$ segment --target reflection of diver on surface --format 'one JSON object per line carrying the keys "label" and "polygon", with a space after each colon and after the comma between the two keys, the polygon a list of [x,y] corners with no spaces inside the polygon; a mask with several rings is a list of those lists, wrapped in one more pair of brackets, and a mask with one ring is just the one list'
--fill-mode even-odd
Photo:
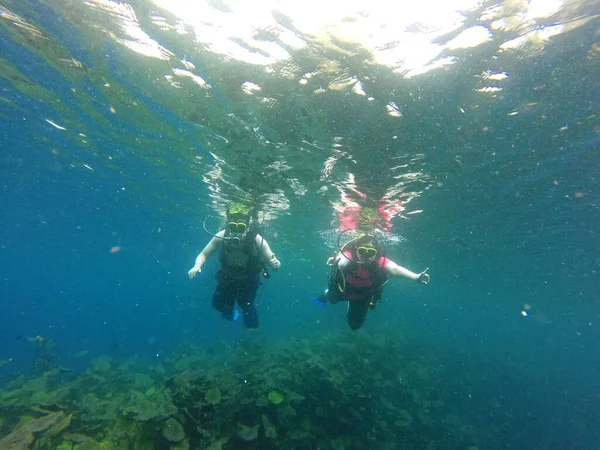
{"label": "reflection of diver on surface", "polygon": [[241,204],[235,204],[227,210],[227,228],[215,234],[209,232],[204,221],[204,229],[212,236],[211,240],[197,257],[193,268],[188,271],[189,278],[194,278],[210,255],[219,249],[219,260],[222,268],[216,273],[217,285],[212,300],[212,304],[215,309],[221,312],[223,318],[235,321],[238,317],[238,311],[233,309],[236,302],[243,312],[244,325],[248,328],[257,328],[259,324],[254,302],[259,284],[259,276],[261,272],[268,279],[267,265],[276,270],[280,268],[280,263],[259,230],[258,220],[248,207]]}
{"label": "reflection of diver on surface", "polygon": [[344,232],[338,237],[338,251],[326,261],[331,267],[331,271],[327,290],[316,298],[311,299],[324,307],[328,299],[331,304],[341,301],[348,301],[348,323],[351,329],[359,329],[364,322],[369,308],[374,309],[377,303],[381,299],[384,287],[390,277],[401,276],[423,284],[428,284],[430,279],[426,269],[420,273],[415,273],[386,258],[384,246],[371,234],[364,234],[339,247],[339,241]]}

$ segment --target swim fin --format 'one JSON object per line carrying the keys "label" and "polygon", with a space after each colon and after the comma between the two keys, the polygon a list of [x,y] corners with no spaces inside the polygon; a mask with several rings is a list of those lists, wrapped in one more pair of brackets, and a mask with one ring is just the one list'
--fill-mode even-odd
{"label": "swim fin", "polygon": [[316,297],[311,297],[311,301],[320,306],[323,307],[326,305],[327,301],[327,289],[325,292]]}
{"label": "swim fin", "polygon": [[221,316],[226,320],[235,321],[239,318],[239,311],[236,309],[230,312],[228,311],[226,312],[222,312]]}

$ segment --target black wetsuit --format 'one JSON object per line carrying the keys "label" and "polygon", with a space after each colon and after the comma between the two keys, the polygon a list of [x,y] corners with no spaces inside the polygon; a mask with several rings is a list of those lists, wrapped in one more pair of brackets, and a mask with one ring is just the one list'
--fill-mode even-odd
{"label": "black wetsuit", "polygon": [[[236,302],[243,312],[244,325],[248,328],[258,328],[259,324],[258,317],[255,307],[254,302],[259,284],[259,274],[262,268],[262,264],[260,260],[260,250],[256,244],[256,233],[249,233],[240,244],[236,245],[227,239],[223,241],[219,257],[221,264],[221,269],[216,273],[217,286],[213,295],[212,304],[215,309],[221,312],[223,317],[229,320],[234,320],[234,306]],[[227,230],[224,237],[229,237]]]}

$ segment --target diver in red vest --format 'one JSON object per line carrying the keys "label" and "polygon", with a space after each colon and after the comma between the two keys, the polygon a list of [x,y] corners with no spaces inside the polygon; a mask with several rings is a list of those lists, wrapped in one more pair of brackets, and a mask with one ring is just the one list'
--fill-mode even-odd
{"label": "diver in red vest", "polygon": [[318,297],[311,299],[324,307],[328,299],[331,304],[341,301],[348,301],[347,319],[351,329],[359,329],[363,324],[369,308],[374,309],[377,301],[381,299],[384,287],[390,277],[404,277],[423,284],[429,284],[430,278],[426,268],[422,273],[415,273],[399,265],[385,257],[382,247],[374,236],[367,234],[350,241],[342,246],[339,252],[327,260],[327,264],[332,267],[328,289]]}

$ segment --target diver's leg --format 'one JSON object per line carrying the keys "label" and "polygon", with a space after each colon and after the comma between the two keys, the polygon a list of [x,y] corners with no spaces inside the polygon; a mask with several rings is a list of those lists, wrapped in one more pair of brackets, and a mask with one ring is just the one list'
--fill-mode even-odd
{"label": "diver's leg", "polygon": [[325,291],[326,297],[329,301],[330,303],[334,304],[346,300],[343,295],[339,290],[337,287],[334,289],[329,288],[329,289]]}
{"label": "diver's leg", "polygon": [[234,293],[232,289],[231,282],[226,279],[223,274],[219,271],[216,276],[217,280],[217,285],[212,298],[212,305],[217,311],[221,312],[222,317],[228,320],[234,320],[233,310],[235,298]]}
{"label": "diver's leg", "polygon": [[259,283],[258,278],[253,278],[246,283],[242,283],[238,286],[237,299],[238,304],[243,312],[243,321],[246,328],[258,328],[259,324],[258,315],[254,303]]}
{"label": "diver's leg", "polygon": [[369,300],[357,300],[353,301],[348,301],[348,310],[347,315],[348,323],[351,329],[355,330],[360,328],[363,324],[367,314],[369,307]]}

